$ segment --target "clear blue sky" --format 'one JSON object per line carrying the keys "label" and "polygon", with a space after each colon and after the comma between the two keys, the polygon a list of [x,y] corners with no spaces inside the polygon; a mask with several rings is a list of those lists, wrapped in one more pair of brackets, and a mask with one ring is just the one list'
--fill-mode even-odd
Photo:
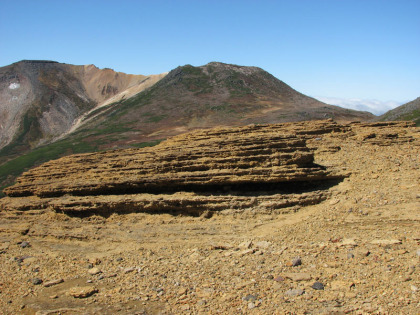
{"label": "clear blue sky", "polygon": [[150,74],[165,72],[184,64],[201,65],[214,61],[261,67],[306,95],[331,97],[407,101],[420,96],[420,0],[306,0],[272,1],[222,0],[161,1],[53,0],[48,1],[0,0],[0,67],[24,59],[45,59],[74,64],[94,64],[101,68],[107,67],[127,73]]}

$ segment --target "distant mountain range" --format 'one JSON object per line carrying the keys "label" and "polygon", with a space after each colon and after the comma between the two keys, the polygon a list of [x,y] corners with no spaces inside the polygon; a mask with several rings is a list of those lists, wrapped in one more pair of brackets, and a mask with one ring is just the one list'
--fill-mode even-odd
{"label": "distant mountain range", "polygon": [[329,105],[300,93],[262,69],[255,67],[246,67],[215,62],[199,67],[189,65],[181,66],[167,73],[146,76],[126,74],[108,69],[99,69],[92,65],[78,66],[48,61],[32,61],[26,60],[0,68],[0,187],[10,184],[23,170],[40,163],[66,154],[130,147],[150,146],[168,137],[198,128],[286,122],[331,118],[338,121],[367,121],[376,118],[372,114]]}

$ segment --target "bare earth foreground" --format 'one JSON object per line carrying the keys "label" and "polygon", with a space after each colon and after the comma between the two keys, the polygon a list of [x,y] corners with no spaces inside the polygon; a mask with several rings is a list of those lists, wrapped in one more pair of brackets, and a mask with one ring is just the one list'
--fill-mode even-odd
{"label": "bare earth foreground", "polygon": [[[191,135],[179,136],[144,151],[118,151],[98,155],[81,155],[60,160],[28,173],[6,192],[9,196],[0,200],[0,314],[186,314],[190,313],[313,314],[418,314],[420,309],[420,159],[420,130],[409,123],[390,123],[338,125],[330,121],[289,124],[245,127],[196,132]],[[314,179],[318,186],[310,185],[303,189],[300,185],[305,177]],[[173,149],[182,141],[191,146],[187,153]],[[140,164],[134,167],[136,158],[127,157],[145,152]],[[102,170],[94,173],[96,160],[105,161]],[[121,154],[121,163],[109,160],[112,154]],[[147,175],[133,181],[139,168]],[[235,138],[246,153],[241,155]],[[69,167],[59,167],[60,163],[68,163]],[[266,186],[264,178],[275,186]],[[191,160],[179,162],[188,155]],[[137,193],[143,187],[147,193]],[[210,152],[213,146],[218,153]]]}

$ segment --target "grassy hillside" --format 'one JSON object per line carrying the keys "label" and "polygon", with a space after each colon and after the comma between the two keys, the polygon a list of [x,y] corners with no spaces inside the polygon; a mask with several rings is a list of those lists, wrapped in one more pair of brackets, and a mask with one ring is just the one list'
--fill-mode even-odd
{"label": "grassy hillside", "polygon": [[410,120],[415,122],[416,126],[420,126],[420,97],[410,102],[405,104],[404,104],[394,109],[389,111],[383,115],[378,118],[378,120],[382,121],[403,120],[408,121]]}

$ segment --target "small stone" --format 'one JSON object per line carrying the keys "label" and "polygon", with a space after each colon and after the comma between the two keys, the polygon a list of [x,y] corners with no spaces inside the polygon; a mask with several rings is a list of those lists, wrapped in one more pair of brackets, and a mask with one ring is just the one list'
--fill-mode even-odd
{"label": "small stone", "polygon": [[180,288],[177,293],[180,297],[181,296],[187,294],[188,289],[186,288]]}
{"label": "small stone", "polygon": [[98,292],[98,291],[99,290],[92,286],[86,286],[82,287],[74,287],[69,290],[69,295],[74,297],[75,298],[85,298],[90,296]]}
{"label": "small stone", "polygon": [[249,302],[248,305],[248,309],[251,309],[255,308],[255,304],[253,302]]}
{"label": "small stone", "polygon": [[353,253],[348,253],[347,256],[348,259],[351,259],[355,257]]}
{"label": "small stone", "polygon": [[304,290],[300,289],[291,289],[285,292],[285,294],[289,296],[299,296],[304,294]]}
{"label": "small stone", "polygon": [[333,199],[330,201],[330,205],[334,205],[340,202],[341,201],[337,199]]}
{"label": "small stone", "polygon": [[239,251],[235,253],[235,255],[241,257],[246,255],[253,254],[254,252],[254,250],[252,249],[248,249],[240,251]]}
{"label": "small stone", "polygon": [[420,256],[420,250],[419,248],[416,252],[416,254],[419,258]]}
{"label": "small stone", "polygon": [[361,252],[362,256],[368,257],[366,256],[368,256],[372,253],[368,250],[364,250],[363,252],[362,250],[362,254]]}
{"label": "small stone", "polygon": [[277,276],[279,277],[274,278],[274,281],[279,282],[281,282],[285,280],[282,276]]}
{"label": "small stone", "polygon": [[123,258],[119,257],[115,259],[117,260],[115,261],[119,262],[123,261]]}
{"label": "small stone", "polygon": [[33,280],[32,278],[32,283],[35,285],[39,285],[43,283],[43,280],[39,278],[34,278]]}
{"label": "small stone", "polygon": [[102,272],[99,268],[95,267],[94,267],[88,270],[88,272],[89,274],[94,275],[98,274]]}
{"label": "small stone", "polygon": [[251,302],[255,302],[257,300],[257,296],[252,294],[250,294],[246,295],[246,296],[242,298],[242,300]]}
{"label": "small stone", "polygon": [[308,281],[312,279],[311,275],[308,273],[287,273],[283,275],[285,276],[285,277],[292,280],[293,281]]}
{"label": "small stone", "polygon": [[294,266],[298,266],[302,264],[302,261],[300,257],[297,257],[293,259],[291,265],[291,266],[296,267]]}
{"label": "small stone", "polygon": [[50,287],[61,283],[65,281],[62,279],[54,279],[56,280],[52,280],[44,283],[44,287]]}
{"label": "small stone", "polygon": [[57,299],[58,297],[58,295],[52,295],[48,297],[51,299]]}
{"label": "small stone", "polygon": [[324,286],[320,281],[319,283],[318,281],[314,283],[311,287],[316,290],[324,290]]}
{"label": "small stone", "polygon": [[410,287],[412,292],[417,292],[418,291],[418,287],[414,285],[410,285],[412,286]]}
{"label": "small stone", "polygon": [[125,268],[124,271],[125,274],[133,272],[137,269],[133,267],[127,267],[129,268]]}
{"label": "small stone", "polygon": [[26,248],[32,246],[28,243],[30,242],[24,241],[19,244],[21,248]]}

